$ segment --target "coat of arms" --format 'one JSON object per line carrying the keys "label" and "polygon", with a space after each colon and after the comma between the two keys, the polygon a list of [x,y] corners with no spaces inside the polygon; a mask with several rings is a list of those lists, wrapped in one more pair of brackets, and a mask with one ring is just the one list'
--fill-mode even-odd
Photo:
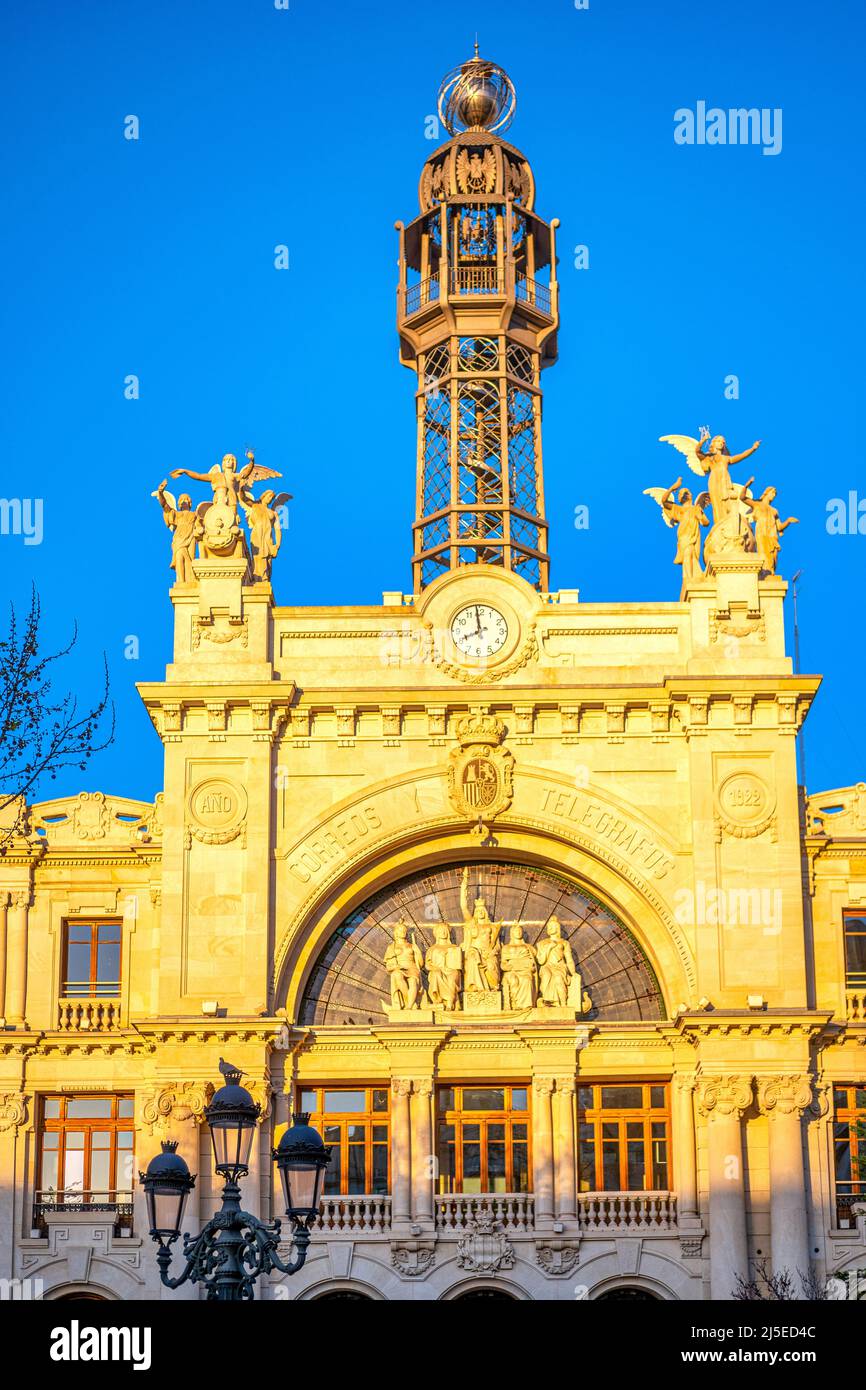
{"label": "coat of arms", "polygon": [[459,745],[449,756],[448,787],[450,801],[460,815],[474,822],[489,822],[509,807],[513,796],[513,754],[500,746],[505,734],[505,727],[496,716],[480,711],[475,711],[459,720],[457,727]]}

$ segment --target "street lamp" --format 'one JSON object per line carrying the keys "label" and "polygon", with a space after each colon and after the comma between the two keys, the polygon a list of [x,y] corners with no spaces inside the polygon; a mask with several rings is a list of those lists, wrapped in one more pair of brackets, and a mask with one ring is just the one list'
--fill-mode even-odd
{"label": "street lamp", "polygon": [[273,1157],[281,1177],[288,1219],[292,1222],[296,1258],[285,1264],[278,1255],[281,1220],[265,1223],[241,1209],[238,1179],[246,1175],[253,1138],[261,1109],[239,1081],[243,1073],[221,1061],[220,1068],[227,1081],[204,1111],[211,1133],[216,1171],[225,1179],[221,1208],[197,1236],[183,1235],[184,1270],[176,1279],[169,1275],[173,1245],[180,1236],[185,1204],[196,1181],[182,1157],[176,1153],[176,1143],[166,1141],[140,1178],[146,1197],[151,1237],[158,1243],[157,1260],[162,1285],[174,1290],[188,1281],[205,1285],[208,1300],[231,1301],[253,1299],[255,1280],[275,1270],[291,1276],[303,1267],[311,1237],[309,1228],[318,1215],[324,1173],[332,1154],[309,1124],[307,1114],[296,1114]]}

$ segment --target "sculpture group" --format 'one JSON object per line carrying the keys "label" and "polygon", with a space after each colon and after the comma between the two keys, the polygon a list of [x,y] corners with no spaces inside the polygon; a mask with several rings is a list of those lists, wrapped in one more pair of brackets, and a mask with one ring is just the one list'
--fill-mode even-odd
{"label": "sculpture group", "polygon": [[[210,484],[213,496],[193,509],[191,497],[184,493],[176,500],[167,489],[168,479],[163,480],[153,494],[162,507],[165,523],[172,532],[171,565],[179,584],[194,584],[196,580],[193,564],[197,545],[200,559],[246,559],[254,583],[270,581],[272,561],[279,551],[282,539],[280,512],[291,495],[267,490],[257,498],[252,491],[253,483],[282,476],[278,471],[256,464],[253,452],[249,449],[245,466],[238,470],[236,456],[228,454],[205,474],[181,467],[172,471],[171,478],[186,477]],[[241,512],[246,520],[250,536],[245,534],[241,524]]]}
{"label": "sculpture group", "polygon": [[462,940],[458,945],[452,939],[452,925],[442,921],[434,927],[434,941],[423,954],[405,920],[401,918],[393,927],[393,937],[383,959],[390,978],[391,1011],[406,1012],[437,1008],[447,1013],[462,1012],[519,1012],[545,1006],[586,1014],[592,1003],[582,984],[570,944],[563,937],[561,924],[555,916],[550,918],[540,941],[534,946],[526,938],[522,924],[510,925],[508,940],[502,943],[503,924],[492,921],[483,896],[477,896],[470,910],[468,886],[469,870],[465,869],[461,884]]}
{"label": "sculpture group", "polygon": [[[649,488],[644,491],[660,505],[666,525],[677,529],[676,563],[682,566],[682,599],[689,584],[703,575],[702,553],[707,564],[726,555],[755,554],[760,558],[762,574],[775,575],[780,545],[780,535],[798,519],[792,516],[783,522],[774,505],[776,489],[769,486],[757,499],[751,492],[754,477],[737,485],[730,476],[730,468],[751,456],[760,446],[760,440],[740,454],[730,455],[724,436],[710,437],[709,429],[703,427],[698,440],[685,435],[662,436],[660,442],[667,442],[685,456],[693,473],[708,478],[708,489],[695,498],[679,477],[669,488]],[[709,528],[705,543],[702,534],[703,528]],[[707,513],[708,505],[712,513],[712,524]]]}

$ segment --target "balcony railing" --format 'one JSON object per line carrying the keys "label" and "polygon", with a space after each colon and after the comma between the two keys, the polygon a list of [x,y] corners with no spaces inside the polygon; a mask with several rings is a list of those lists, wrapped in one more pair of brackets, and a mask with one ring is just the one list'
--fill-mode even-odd
{"label": "balcony railing", "polygon": [[491,1217],[502,1225],[503,1230],[516,1233],[529,1232],[534,1228],[534,1195],[521,1193],[517,1194],[451,1194],[435,1197],[436,1227],[444,1231],[460,1231],[471,1228],[479,1216]]}
{"label": "balcony railing", "polygon": [[391,1197],[382,1195],[357,1195],[352,1196],[326,1197],[322,1199],[320,1216],[314,1228],[324,1234],[353,1233],[386,1234],[391,1228]]}
{"label": "balcony railing", "polygon": [[45,1217],[51,1213],[112,1213],[115,1217],[115,1224],[118,1229],[132,1230],[133,1214],[133,1196],[130,1190],[90,1190],[74,1189],[60,1190],[47,1189],[36,1191],[33,1210],[33,1227],[43,1232],[46,1227]]}
{"label": "balcony railing", "polygon": [[858,985],[849,984],[846,990],[846,1011],[848,1022],[866,1022],[866,984]]}
{"label": "balcony railing", "polygon": [[677,1227],[676,1196],[671,1192],[618,1192],[582,1193],[578,1195],[578,1226],[584,1232],[617,1230],[654,1231],[675,1231]]}
{"label": "balcony railing", "polygon": [[118,1029],[121,1025],[119,998],[65,996],[60,998],[58,1012],[58,1029],[63,1032],[102,1032]]}
{"label": "balcony railing", "polygon": [[423,280],[416,284],[406,287],[405,296],[405,313],[407,317],[417,312],[429,303],[438,301],[440,296],[440,284],[438,275]]}
{"label": "balcony railing", "polygon": [[463,266],[451,269],[450,288],[452,294],[470,296],[499,295],[504,294],[504,274],[497,266],[484,265],[480,266]]}
{"label": "balcony railing", "polygon": [[516,299],[529,304],[551,317],[551,307],[552,303],[550,287],[546,285],[524,276],[516,281]]}

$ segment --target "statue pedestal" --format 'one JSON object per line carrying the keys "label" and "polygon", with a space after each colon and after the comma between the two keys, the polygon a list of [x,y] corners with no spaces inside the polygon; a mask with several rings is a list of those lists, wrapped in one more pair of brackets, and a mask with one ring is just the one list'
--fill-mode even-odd
{"label": "statue pedestal", "polygon": [[395,1006],[385,1005],[384,1010],[390,1023],[419,1023],[432,1024],[434,1020],[434,1011],[430,1008],[401,1009]]}
{"label": "statue pedestal", "polygon": [[501,1014],[503,1010],[501,990],[489,990],[482,993],[464,991],[462,998],[462,1010],[464,1015],[479,1015],[488,1016],[492,1014]]}

